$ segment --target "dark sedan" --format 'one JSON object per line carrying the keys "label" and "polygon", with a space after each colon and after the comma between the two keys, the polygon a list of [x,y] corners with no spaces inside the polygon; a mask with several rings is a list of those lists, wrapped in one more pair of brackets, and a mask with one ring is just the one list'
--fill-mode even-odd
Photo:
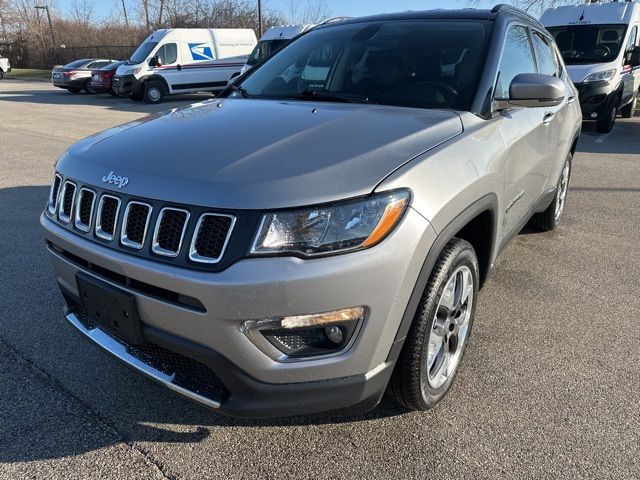
{"label": "dark sedan", "polygon": [[91,77],[92,70],[104,68],[110,64],[116,62],[116,60],[102,59],[80,59],[72,62],[66,65],[53,67],[51,79],[54,86],[65,89],[72,93],[76,94],[83,90],[89,94],[95,93],[92,86]]}
{"label": "dark sedan", "polygon": [[101,69],[96,69],[91,71],[91,86],[95,94],[96,93],[109,93],[112,95],[116,95],[112,89],[112,81],[118,67],[125,62],[122,61],[112,63]]}

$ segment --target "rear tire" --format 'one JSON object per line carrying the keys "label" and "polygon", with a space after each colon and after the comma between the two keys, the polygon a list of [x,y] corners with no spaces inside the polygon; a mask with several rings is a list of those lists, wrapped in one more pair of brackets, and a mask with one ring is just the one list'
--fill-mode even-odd
{"label": "rear tire", "polygon": [[0,67],[0,79],[1,81],[4,77],[4,72]]}
{"label": "rear tire", "polygon": [[160,83],[156,82],[149,82],[144,86],[143,93],[143,98],[146,103],[151,104],[158,104],[163,100],[164,96],[164,88]]}
{"label": "rear tire", "polygon": [[479,284],[479,270],[477,257],[472,245],[461,239],[453,238],[445,247],[435,264],[412,323],[411,327],[387,389],[387,394],[402,407],[413,410],[427,410],[433,407],[446,395],[452,384],[465,351],[471,333]]}
{"label": "rear tire", "polygon": [[550,231],[556,229],[560,223],[566,202],[566,198],[571,171],[572,157],[569,153],[564,165],[553,201],[545,211],[534,214],[531,220],[531,224],[543,231]]}
{"label": "rear tire", "polygon": [[617,113],[617,107],[615,101],[610,109],[602,120],[598,120],[596,123],[597,132],[602,133],[607,133],[611,132],[615,124],[616,117]]}
{"label": "rear tire", "polygon": [[635,114],[637,106],[637,96],[638,94],[636,93],[633,98],[631,102],[626,106],[621,109],[621,116],[624,118],[632,118]]}
{"label": "rear tire", "polygon": [[77,88],[69,88],[67,89],[70,93],[75,94],[81,93],[80,92],[81,90]]}
{"label": "rear tire", "polygon": [[97,93],[98,92],[94,89],[90,79],[84,83],[84,88],[83,88],[87,94],[92,95]]}

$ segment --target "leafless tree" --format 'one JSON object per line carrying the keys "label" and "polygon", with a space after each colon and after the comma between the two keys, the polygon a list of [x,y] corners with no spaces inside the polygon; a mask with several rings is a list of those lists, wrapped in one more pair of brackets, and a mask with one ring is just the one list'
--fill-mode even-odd
{"label": "leafless tree", "polygon": [[88,25],[92,23],[93,16],[95,7],[93,0],[73,0],[71,4],[71,19],[76,21],[81,24]]}
{"label": "leafless tree", "polygon": [[311,23],[316,24],[328,19],[332,14],[326,0],[307,0],[304,2],[301,0],[288,0],[287,4],[288,16],[288,21],[293,24]]}

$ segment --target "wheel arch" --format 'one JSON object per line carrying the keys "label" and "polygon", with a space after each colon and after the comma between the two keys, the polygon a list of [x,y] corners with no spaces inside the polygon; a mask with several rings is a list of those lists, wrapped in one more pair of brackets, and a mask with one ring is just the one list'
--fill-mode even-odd
{"label": "wheel arch", "polygon": [[388,356],[387,361],[396,361],[399,355],[427,284],[436,261],[447,244],[454,237],[461,238],[469,242],[474,248],[478,257],[480,273],[480,287],[488,279],[495,254],[497,243],[498,198],[494,192],[479,199],[468,207],[451,221],[448,225],[439,232],[424,261],[410,297]]}
{"label": "wheel arch", "polygon": [[152,82],[156,82],[161,84],[165,95],[169,95],[170,93],[169,85],[164,77],[160,75],[155,74],[149,76],[145,78],[141,85],[140,91],[142,92],[147,84]]}

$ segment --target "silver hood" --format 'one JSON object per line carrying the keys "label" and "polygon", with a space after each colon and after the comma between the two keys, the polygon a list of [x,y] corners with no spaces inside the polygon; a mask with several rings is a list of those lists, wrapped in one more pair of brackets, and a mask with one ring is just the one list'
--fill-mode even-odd
{"label": "silver hood", "polygon": [[288,207],[333,201],[370,193],[380,181],[409,160],[461,133],[463,124],[455,112],[370,105],[239,99],[224,99],[204,102],[187,107],[173,110],[114,128],[82,140],[70,148],[60,160],[57,168],[63,174],[81,182],[119,191],[115,185],[101,182],[108,173],[129,178],[121,193],[179,203],[235,209],[260,209]]}

